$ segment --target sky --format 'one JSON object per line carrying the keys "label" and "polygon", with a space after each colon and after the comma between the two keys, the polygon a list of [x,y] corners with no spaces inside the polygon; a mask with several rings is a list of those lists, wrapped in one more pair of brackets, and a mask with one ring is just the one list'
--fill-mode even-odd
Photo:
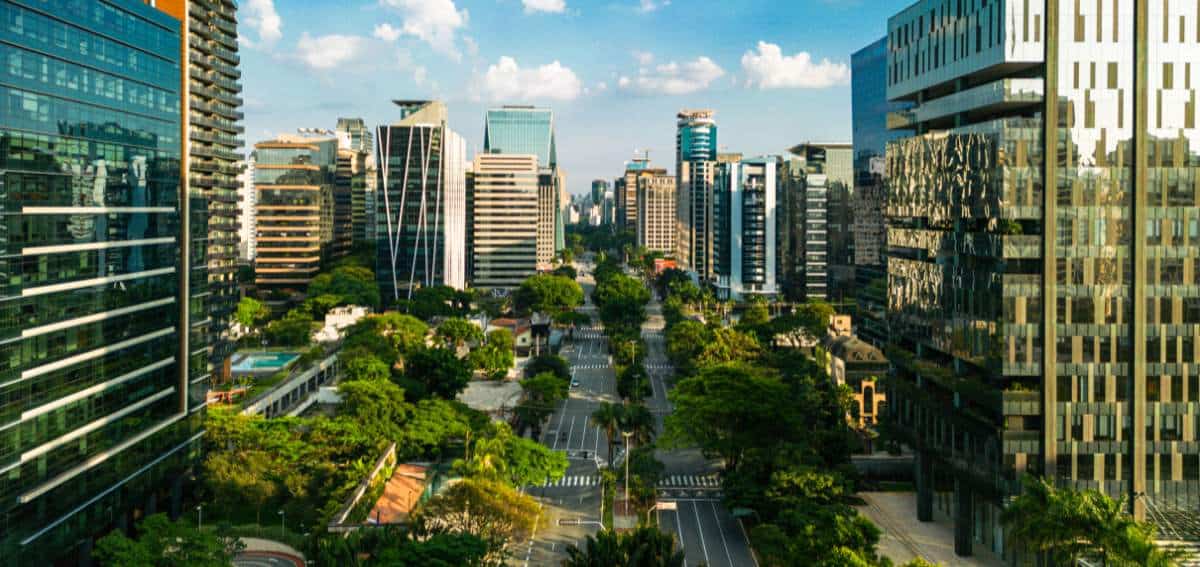
{"label": "sky", "polygon": [[333,129],[338,117],[361,117],[372,127],[399,119],[393,99],[439,99],[448,105],[450,127],[465,137],[470,155],[481,149],[485,109],[505,104],[532,104],[554,109],[559,163],[572,193],[588,193],[592,179],[613,180],[636,151],[648,151],[653,165],[674,170],[675,114],[684,107],[714,109],[720,150],[756,155],[785,153],[787,148],[805,141],[850,141],[850,54],[885,35],[886,18],[912,3],[908,0],[243,0],[238,4],[247,145],[304,127]]}

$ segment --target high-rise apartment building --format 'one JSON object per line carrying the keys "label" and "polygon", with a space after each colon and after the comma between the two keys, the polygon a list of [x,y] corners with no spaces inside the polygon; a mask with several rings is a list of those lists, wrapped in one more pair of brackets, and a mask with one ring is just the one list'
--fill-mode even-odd
{"label": "high-rise apartment building", "polygon": [[260,288],[303,292],[321,269],[323,260],[331,253],[334,239],[334,189],[338,141],[334,137],[318,132],[305,132],[293,135],[280,135],[276,139],[255,144],[254,186],[257,193],[255,282]]}
{"label": "high-rise apartment building", "polygon": [[472,240],[471,244],[472,260],[471,286],[487,290],[511,290],[537,271],[539,235],[539,164],[537,155],[501,154],[477,154],[475,158],[471,176]]}
{"label": "high-rise apartment building", "polygon": [[466,286],[467,242],[466,144],[464,139],[447,126],[447,109],[441,101],[398,100],[394,103],[401,108],[401,119],[392,125],[380,126],[375,140],[378,170],[378,190],[376,194],[376,274],[385,305],[409,298],[414,288],[441,285],[461,289]]}
{"label": "high-rise apartment building", "polygon": [[773,297],[779,293],[777,265],[777,178],[779,171],[779,159],[776,155],[720,162],[716,167],[713,196],[715,232],[713,248],[715,283],[718,296],[724,299],[743,300],[754,296]]}
{"label": "high-rise apartment building", "polygon": [[188,106],[188,56],[203,57],[187,39],[189,16],[179,5],[161,9],[132,0],[99,3],[47,0],[34,3],[0,2],[0,156],[0,200],[3,204],[4,241],[1,340],[7,362],[0,376],[0,565],[49,565],[86,561],[96,537],[112,529],[129,529],[135,519],[160,511],[179,515],[185,479],[198,461],[210,362],[208,309],[209,189],[189,168]]}
{"label": "high-rise apartment building", "polygon": [[337,157],[333,195],[333,237],[330,255],[335,258],[347,255],[351,252],[354,242],[354,229],[365,221],[365,212],[362,208],[365,204],[364,197],[366,182],[366,152],[341,146],[342,141],[339,137],[339,147]]}
{"label": "high-rise apartment building", "polygon": [[562,219],[565,203],[561,199],[565,183],[565,177],[558,167],[553,113],[550,109],[524,105],[508,105],[488,110],[485,117],[484,153],[495,154],[533,155],[538,159],[539,183],[538,269],[549,269],[556,253],[562,246]]}
{"label": "high-rise apartment building", "polygon": [[857,309],[856,335],[882,349],[888,340],[886,328],[887,280],[886,273],[886,229],[883,212],[886,195],[885,180],[885,151],[887,142],[912,133],[902,129],[888,130],[887,113],[905,110],[912,105],[902,101],[891,102],[887,101],[888,44],[885,36],[854,53],[851,58],[852,124],[854,167],[854,192],[851,200],[853,213],[851,227],[855,284],[852,288]]}
{"label": "high-rise apartment building", "polygon": [[652,169],[643,171],[636,179],[637,185],[637,208],[639,212],[636,236],[636,242],[638,246],[669,256],[675,254],[676,220],[676,179],[664,169]]}
{"label": "high-rise apartment building", "polygon": [[888,98],[917,105],[888,119],[917,133],[888,145],[888,318],[893,344],[887,357],[896,367],[887,406],[896,430],[909,436],[917,453],[917,518],[929,521],[936,506],[948,502],[955,520],[955,552],[968,556],[978,543],[1010,555],[998,515],[1025,472],[1048,476],[1056,485],[1099,490],[1124,500],[1136,517],[1154,521],[1165,538],[1195,537],[1200,498],[1200,458],[1197,365],[1200,360],[1200,300],[1194,298],[1200,245],[1200,134],[1195,121],[1196,85],[1189,74],[1200,58],[1195,2],[1146,0],[962,3],[923,0],[889,19],[888,26]]}
{"label": "high-rise apartment building", "polygon": [[717,127],[712,110],[685,110],[677,113],[676,160],[676,248],[675,255],[683,267],[696,273],[702,281],[711,282],[715,275],[713,268],[713,186],[717,154]]}
{"label": "high-rise apartment building", "polygon": [[189,184],[192,192],[203,195],[206,227],[192,226],[193,232],[206,248],[208,289],[206,312],[210,321],[207,326],[211,341],[210,362],[222,376],[229,377],[228,364],[235,347],[228,333],[240,294],[236,279],[238,256],[238,163],[243,157],[237,150],[242,146],[243,120],[236,17],[237,5],[233,0],[213,0],[201,2],[187,2],[187,28],[184,33],[188,46],[187,69]]}
{"label": "high-rise apartment building", "polygon": [[257,232],[257,195],[254,184],[254,166],[255,160],[253,154],[240,163],[241,171],[237,178],[240,186],[238,198],[239,202],[238,222],[239,226],[239,260],[246,262],[253,262],[256,256]]}
{"label": "high-rise apartment building", "polygon": [[[348,156],[350,168],[349,204],[351,221],[350,230],[351,247],[362,245],[374,246],[375,212],[374,206],[377,187],[378,174],[375,162],[374,134],[361,118],[338,118],[335,130],[340,150],[362,153],[361,164],[356,157]],[[343,159],[339,153],[339,160]]]}

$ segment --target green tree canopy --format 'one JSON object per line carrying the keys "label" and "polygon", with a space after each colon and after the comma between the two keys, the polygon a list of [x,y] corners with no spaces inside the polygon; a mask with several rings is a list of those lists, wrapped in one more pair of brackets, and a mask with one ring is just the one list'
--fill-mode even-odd
{"label": "green tree canopy", "polygon": [[240,298],[235,316],[236,321],[247,328],[255,328],[270,315],[270,310],[261,302],[251,297],[246,297]]}
{"label": "green tree canopy", "polygon": [[371,307],[378,307],[380,303],[379,289],[373,272],[369,269],[361,266],[347,265],[334,268],[332,272],[319,274],[310,283],[306,294],[309,298],[324,295],[332,295],[340,298],[339,305],[361,305]]}
{"label": "green tree canopy", "polygon": [[482,329],[475,324],[461,317],[452,317],[444,321],[437,327],[436,334],[446,347],[454,349],[473,343],[481,342],[484,336]]}
{"label": "green tree canopy", "polygon": [[534,530],[539,518],[540,507],[532,497],[521,493],[500,481],[472,478],[467,478],[453,484],[421,505],[414,515],[417,523],[429,529],[456,534],[470,534],[486,542],[488,553],[485,561],[498,564],[505,558],[505,546],[511,541],[525,541]]}
{"label": "green tree canopy", "polygon": [[454,399],[469,383],[472,371],[467,362],[458,358],[453,351],[445,348],[421,348],[410,353],[405,363],[405,376],[411,380],[421,383],[427,393],[445,399]]}
{"label": "green tree canopy", "polygon": [[527,377],[548,372],[559,378],[561,380],[566,381],[570,379],[570,366],[566,359],[560,356],[551,354],[543,354],[530,359],[525,368],[525,374]]}
{"label": "green tree canopy", "polygon": [[390,368],[377,357],[365,352],[358,352],[350,358],[343,355],[343,381],[366,380],[387,380],[391,374]]}
{"label": "green tree canopy", "polygon": [[403,356],[425,346],[425,339],[428,332],[428,326],[422,321],[410,315],[392,312],[388,312],[381,315],[375,315],[368,318],[373,322],[376,334],[389,338],[394,348]]}
{"label": "green tree canopy", "polygon": [[684,553],[676,544],[674,537],[653,526],[640,526],[633,531],[619,534],[611,530],[603,530],[594,535],[587,536],[582,548],[572,545],[567,548],[568,558],[562,562],[563,567],[682,567],[685,563]]}
{"label": "green tree canopy", "polygon": [[470,357],[470,361],[474,367],[493,379],[498,379],[503,377],[513,365],[515,360],[513,335],[506,329],[496,329],[487,333],[484,344],[472,351]]}
{"label": "green tree canopy", "polygon": [[513,298],[514,307],[518,313],[525,314],[532,312],[555,314],[572,310],[583,303],[583,292],[580,286],[574,279],[564,276],[548,274],[538,274],[525,279],[514,293]]}
{"label": "green tree canopy", "polygon": [[154,514],[143,519],[137,524],[138,538],[131,540],[118,529],[97,541],[93,556],[103,564],[127,567],[225,567],[231,564],[234,557],[245,546],[235,537],[204,532],[181,522],[172,522],[163,514]]}
{"label": "green tree canopy", "polygon": [[265,330],[265,335],[271,345],[280,346],[300,347],[308,345],[311,341],[314,325],[313,319],[310,312],[300,309],[292,309],[282,318],[268,323]]}

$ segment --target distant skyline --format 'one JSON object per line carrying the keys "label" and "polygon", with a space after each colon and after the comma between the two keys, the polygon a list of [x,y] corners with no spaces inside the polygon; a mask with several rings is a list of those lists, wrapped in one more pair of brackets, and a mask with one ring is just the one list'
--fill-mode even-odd
{"label": "distant skyline", "polygon": [[802,141],[851,141],[849,55],[885,34],[887,17],[912,3],[908,0],[747,0],[734,3],[708,0],[400,0],[323,2],[315,0],[242,0],[239,11],[247,145],[301,127],[333,128],[338,117],[361,117],[373,128],[400,118],[392,98],[442,99],[448,106],[451,127],[464,136],[470,156],[482,148],[485,109],[504,104],[533,104],[554,109],[559,159],[571,194],[588,193],[593,178],[614,179],[635,150],[649,150],[652,163],[674,171],[675,113],[684,108],[713,108],[720,128],[719,149],[751,155],[779,153]]}

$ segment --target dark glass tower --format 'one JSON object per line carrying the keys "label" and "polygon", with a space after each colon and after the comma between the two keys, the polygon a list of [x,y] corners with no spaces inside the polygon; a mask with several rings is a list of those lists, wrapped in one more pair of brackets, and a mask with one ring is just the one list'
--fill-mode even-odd
{"label": "dark glass tower", "polygon": [[44,0],[0,3],[0,172],[0,272],[5,274],[0,292],[0,345],[5,360],[0,375],[0,565],[40,565],[87,555],[94,537],[110,529],[131,527],[132,520],[158,511],[179,512],[183,478],[198,456],[206,386],[208,351],[202,321],[206,318],[207,250],[192,245],[206,233],[204,194],[189,195],[183,185],[183,122],[181,21],[187,14],[167,14],[144,3],[128,0],[99,3]]}

